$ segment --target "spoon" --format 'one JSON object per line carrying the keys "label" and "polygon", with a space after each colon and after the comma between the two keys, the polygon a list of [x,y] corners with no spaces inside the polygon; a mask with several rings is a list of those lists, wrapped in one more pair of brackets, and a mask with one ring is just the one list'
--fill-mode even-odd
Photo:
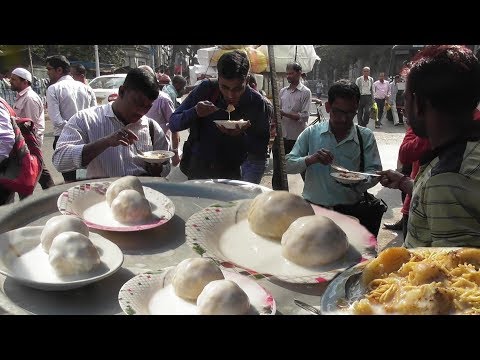
{"label": "spoon", "polygon": [[294,299],[294,303],[298,306],[305,310],[310,312],[316,315],[321,315],[321,311],[316,308],[315,307],[297,299]]}
{"label": "spoon", "polygon": [[[142,156],[144,155],[143,151],[139,150],[137,147],[135,142],[132,143],[137,153],[138,154]],[[118,118],[114,117],[114,118],[121,126],[125,126],[124,125]],[[122,133],[126,136],[129,134],[123,129],[122,128]]]}
{"label": "spoon", "polygon": [[381,175],[370,173],[361,172],[351,171],[343,167],[333,164],[331,164],[331,166],[334,170],[345,173],[349,173],[363,175],[368,176],[381,177]]}
{"label": "spoon", "polygon": [[[137,147],[135,142],[132,143],[135,149],[135,150],[137,153],[138,154],[142,156],[144,155],[143,151],[139,150]],[[126,136],[127,134],[127,132],[123,130],[122,131]]]}
{"label": "spoon", "polygon": [[138,149],[135,142],[133,142],[133,145],[138,155],[144,156],[144,155],[143,151],[142,151]]}

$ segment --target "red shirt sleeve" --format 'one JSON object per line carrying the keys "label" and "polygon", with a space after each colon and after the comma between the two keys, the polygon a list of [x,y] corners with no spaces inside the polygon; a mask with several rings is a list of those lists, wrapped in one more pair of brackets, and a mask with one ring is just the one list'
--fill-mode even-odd
{"label": "red shirt sleeve", "polygon": [[476,120],[480,120],[480,110],[476,108],[474,111],[473,115],[473,119]]}
{"label": "red shirt sleeve", "polygon": [[412,129],[408,128],[406,132],[405,136],[399,150],[399,154],[398,158],[402,164],[410,164],[415,161],[419,160],[426,151],[430,150],[430,144],[427,138],[421,138],[415,135]]}

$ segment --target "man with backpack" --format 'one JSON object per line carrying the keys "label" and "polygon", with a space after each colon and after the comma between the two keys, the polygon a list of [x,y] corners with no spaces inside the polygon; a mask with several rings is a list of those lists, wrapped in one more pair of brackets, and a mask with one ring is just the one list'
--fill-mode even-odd
{"label": "man with backpack", "polygon": [[[240,180],[241,176],[240,166],[249,156],[253,158],[261,156],[265,159],[269,138],[269,122],[268,105],[260,94],[247,86],[246,81],[250,65],[246,54],[236,50],[222,55],[217,64],[218,80],[205,79],[195,88],[170,117],[169,125],[172,132],[190,129],[189,139],[184,145],[181,169],[189,179],[223,178]],[[229,120],[227,109],[233,109],[230,113],[230,120],[245,120],[250,123],[244,128],[228,129],[216,124],[213,120]]]}
{"label": "man with backpack", "polygon": [[[42,101],[38,94],[31,88],[32,80],[32,76],[30,72],[23,68],[17,68],[12,71],[11,80],[11,89],[18,92],[18,94],[13,107],[18,117],[23,118],[30,118],[35,125],[35,132],[38,139],[40,147],[42,147],[45,128],[44,106]],[[40,177],[39,182],[43,189],[49,188],[55,185],[50,173],[45,166]]]}
{"label": "man with backpack", "polygon": [[[2,171],[1,169],[5,167],[15,142],[15,135],[10,119],[10,115],[8,111],[4,105],[0,101],[0,172]],[[0,205],[4,205],[13,201],[14,192],[9,191],[0,185]]]}
{"label": "man with backpack", "polygon": [[0,205],[13,202],[16,191],[21,199],[32,194],[37,183],[43,167],[43,158],[38,139],[35,133],[35,125],[30,118],[21,119],[17,117],[15,111],[4,99],[0,97]]}

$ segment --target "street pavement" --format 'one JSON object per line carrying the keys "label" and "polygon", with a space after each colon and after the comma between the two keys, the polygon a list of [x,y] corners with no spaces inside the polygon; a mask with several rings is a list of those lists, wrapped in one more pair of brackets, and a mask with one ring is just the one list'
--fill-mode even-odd
{"label": "street pavement", "polygon": [[[385,169],[396,169],[398,150],[404,135],[406,129],[402,126],[394,127],[391,122],[384,120],[384,126],[380,129],[375,129],[372,120],[368,126],[375,134],[384,170]],[[402,205],[400,191],[389,189],[378,184],[368,191],[387,202],[388,209],[384,216],[382,222],[393,222],[399,219],[401,216],[400,210]],[[43,149],[45,162],[56,184],[62,184],[64,181],[62,175],[54,168],[51,160],[53,152],[53,142],[54,138],[52,124],[47,115],[46,117],[46,132],[45,130]],[[401,245],[403,241],[403,236],[401,231],[391,231],[381,228],[378,238],[379,250],[383,249],[384,247]],[[301,194],[303,189],[303,181],[300,174],[289,175],[288,176],[289,191],[296,194]],[[174,167],[171,172],[167,177],[168,180],[174,182],[181,182],[187,180],[186,176],[180,171],[179,167]],[[269,165],[261,182],[261,185],[272,188],[271,184],[273,171],[272,159],[270,158]],[[183,131],[180,133],[181,141],[180,149],[188,136],[188,131]],[[37,194],[43,190],[38,184],[33,194]],[[81,170],[77,172],[77,176],[84,176],[84,171]],[[323,107],[322,111],[328,120],[328,115]],[[310,117],[310,122],[316,119],[314,117]],[[312,112],[316,111],[312,106]],[[17,196],[15,201],[19,201]]]}

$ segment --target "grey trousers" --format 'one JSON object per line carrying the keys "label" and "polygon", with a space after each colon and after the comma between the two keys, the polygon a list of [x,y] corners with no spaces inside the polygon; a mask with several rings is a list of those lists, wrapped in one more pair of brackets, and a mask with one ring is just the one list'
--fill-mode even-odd
{"label": "grey trousers", "polygon": [[372,96],[370,95],[361,95],[358,108],[357,119],[358,124],[365,127],[367,126],[369,121],[370,111],[372,104]]}

